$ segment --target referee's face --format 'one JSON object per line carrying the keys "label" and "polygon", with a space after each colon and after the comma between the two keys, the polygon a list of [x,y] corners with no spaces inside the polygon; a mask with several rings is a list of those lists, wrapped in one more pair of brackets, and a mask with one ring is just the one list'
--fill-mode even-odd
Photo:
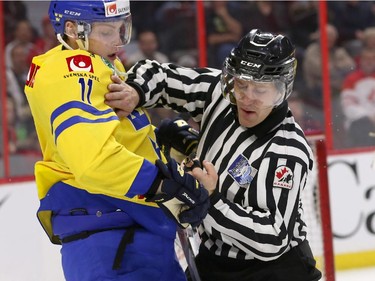
{"label": "referee's face", "polygon": [[262,82],[248,81],[240,79],[235,79],[234,88],[234,98],[235,96],[238,111],[238,115],[239,123],[243,126],[249,128],[253,127],[259,124],[266,119],[266,118],[271,112],[274,106],[274,102],[279,94],[273,82]]}

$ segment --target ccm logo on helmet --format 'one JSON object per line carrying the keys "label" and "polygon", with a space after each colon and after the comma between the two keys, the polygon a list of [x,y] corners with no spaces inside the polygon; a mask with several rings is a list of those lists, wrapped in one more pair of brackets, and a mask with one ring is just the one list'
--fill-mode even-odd
{"label": "ccm logo on helmet", "polygon": [[262,66],[261,64],[257,64],[255,63],[249,62],[242,60],[241,60],[240,64],[243,65],[250,67],[256,68],[260,68]]}
{"label": "ccm logo on helmet", "polygon": [[68,10],[64,10],[64,13],[68,15],[75,16],[80,16],[81,14],[81,13],[73,11]]}

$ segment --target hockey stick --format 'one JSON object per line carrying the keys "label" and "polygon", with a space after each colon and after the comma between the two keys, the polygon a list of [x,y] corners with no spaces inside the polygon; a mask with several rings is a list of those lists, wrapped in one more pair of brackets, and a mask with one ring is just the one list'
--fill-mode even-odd
{"label": "hockey stick", "polygon": [[[182,229],[178,229],[178,236],[181,243],[181,246],[185,256],[187,262],[188,268],[190,275],[192,281],[201,281],[195,262],[195,256],[189,237],[190,236],[193,236],[193,231],[191,228],[187,228],[186,230]],[[189,235],[188,231],[192,232],[191,235]]]}

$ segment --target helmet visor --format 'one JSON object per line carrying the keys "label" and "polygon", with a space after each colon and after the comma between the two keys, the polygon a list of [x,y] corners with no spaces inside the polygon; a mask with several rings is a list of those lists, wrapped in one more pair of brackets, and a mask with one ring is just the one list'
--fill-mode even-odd
{"label": "helmet visor", "polygon": [[243,74],[235,74],[234,71],[230,71],[227,67],[224,67],[222,73],[221,79],[222,85],[222,91],[225,98],[233,104],[237,104],[237,101],[242,101],[246,99],[250,100],[260,108],[268,108],[277,106],[281,104],[285,98],[286,88],[283,77],[275,76],[263,76],[260,78],[255,78],[254,76]]}
{"label": "helmet visor", "polygon": [[91,25],[91,31],[89,34],[89,38],[95,40],[102,42],[106,42],[109,45],[119,47],[128,44],[131,38],[132,24],[131,14],[126,17],[118,20],[108,21],[103,21],[93,22]]}

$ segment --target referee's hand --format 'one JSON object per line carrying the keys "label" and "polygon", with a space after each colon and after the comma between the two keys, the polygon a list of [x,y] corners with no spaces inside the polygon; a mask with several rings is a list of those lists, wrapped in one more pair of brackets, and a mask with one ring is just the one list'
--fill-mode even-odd
{"label": "referee's hand", "polygon": [[215,169],[214,165],[206,160],[202,162],[204,170],[196,166],[189,173],[193,175],[204,187],[208,192],[210,196],[213,193],[216,188],[218,179],[218,175]]}
{"label": "referee's hand", "polygon": [[114,109],[118,117],[121,118],[128,116],[136,107],[139,102],[139,96],[136,90],[132,87],[127,84],[123,81],[117,75],[111,75],[112,83],[107,86],[109,92],[105,94],[105,104],[106,104]]}

